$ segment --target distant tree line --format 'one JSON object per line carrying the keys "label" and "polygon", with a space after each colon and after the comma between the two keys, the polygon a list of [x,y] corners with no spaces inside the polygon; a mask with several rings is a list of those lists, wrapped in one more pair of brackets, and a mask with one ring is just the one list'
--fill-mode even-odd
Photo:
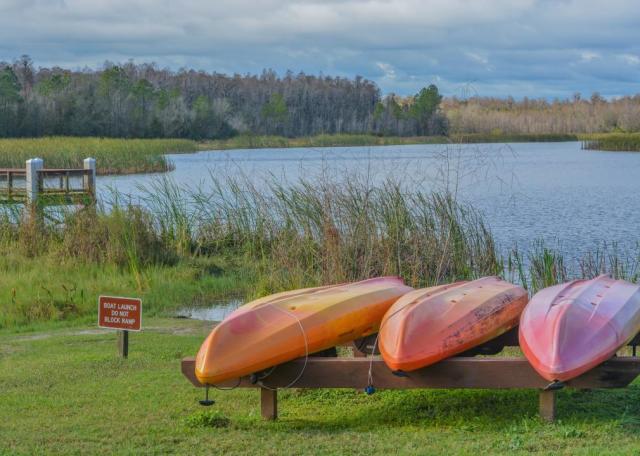
{"label": "distant tree line", "polygon": [[530,134],[562,134],[619,131],[640,131],[640,95],[607,100],[595,93],[587,99],[576,93],[571,99],[559,100],[474,97],[465,99],[443,98],[434,84],[411,96],[401,97],[394,94],[383,96],[375,83],[359,76],[353,79],[288,72],[281,77],[269,69],[258,75],[229,75],[184,69],[177,71],[162,69],[154,64],[116,64],[107,62],[99,70],[85,69],[76,71],[60,68],[36,68],[27,55],[12,62],[0,62],[0,137],[33,137],[51,135],[124,137],[180,137],[197,139],[224,138],[243,133],[295,137],[341,133],[368,133],[387,136],[444,135],[451,133]]}
{"label": "distant tree line", "polygon": [[588,98],[584,98],[577,92],[572,98],[563,100],[531,99],[527,98],[517,101],[510,97],[502,98],[475,97],[467,99],[448,98],[443,101],[442,108],[446,113],[451,133],[541,134],[555,134],[592,133],[617,131],[624,132],[640,132],[640,95],[620,97],[608,101],[596,92]]}
{"label": "distant tree line", "polygon": [[268,69],[260,75],[228,75],[183,69],[178,72],[159,68],[154,64],[115,64],[108,62],[99,70],[86,69],[77,71],[60,68],[36,68],[27,55],[13,62],[0,62],[0,137],[34,137],[48,135],[101,136],[112,137],[182,137],[198,139],[228,137],[241,133],[280,135],[292,137],[339,133],[368,133],[390,135],[427,135],[447,133],[447,120],[440,108],[442,98],[436,86],[431,85],[414,96],[402,98],[392,94],[384,97],[375,83],[359,76],[352,79],[287,72],[283,77]]}

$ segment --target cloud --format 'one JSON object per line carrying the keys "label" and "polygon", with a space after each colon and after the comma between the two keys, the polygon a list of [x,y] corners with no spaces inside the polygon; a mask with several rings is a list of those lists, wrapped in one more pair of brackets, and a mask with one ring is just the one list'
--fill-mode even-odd
{"label": "cloud", "polygon": [[0,0],[0,60],[11,60],[27,52],[39,66],[63,65],[69,67],[98,66],[104,61],[151,61],[176,69],[182,66],[228,73],[260,72],[263,68],[330,74],[351,77],[357,74],[377,81],[384,92],[412,93],[435,81],[446,95],[458,94],[471,84],[480,95],[556,97],[598,91],[605,95],[639,92],[640,10],[634,0],[608,0],[606,10],[598,0],[181,0]]}
{"label": "cloud", "polygon": [[580,62],[588,63],[601,58],[601,56],[599,53],[591,51],[582,51],[580,55]]}
{"label": "cloud", "polygon": [[465,54],[469,59],[486,67],[486,65],[487,67],[489,62],[488,58],[474,52],[465,52]]}
{"label": "cloud", "polygon": [[640,63],[640,56],[631,54],[624,54],[620,56],[624,62],[628,64],[629,65],[639,65]]}
{"label": "cloud", "polygon": [[376,66],[383,72],[383,77],[386,79],[392,79],[390,80],[396,79],[396,74],[395,70],[392,65],[388,63],[380,62],[376,62]]}

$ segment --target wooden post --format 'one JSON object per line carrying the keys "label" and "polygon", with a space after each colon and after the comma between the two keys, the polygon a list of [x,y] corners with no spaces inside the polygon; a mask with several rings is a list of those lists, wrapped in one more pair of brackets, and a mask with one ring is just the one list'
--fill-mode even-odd
{"label": "wooden post", "polygon": [[269,420],[273,420],[277,419],[277,391],[275,390],[265,388],[261,388],[261,415],[263,419]]}
{"label": "wooden post", "polygon": [[7,174],[7,181],[8,195],[8,199],[11,200],[12,198],[13,178],[13,173],[10,171],[8,171]]}
{"label": "wooden post", "polygon": [[33,205],[37,203],[38,194],[40,189],[39,182],[38,171],[42,169],[44,165],[43,160],[39,158],[35,158],[26,161],[26,182],[27,202]]}
{"label": "wooden post", "polygon": [[118,330],[118,348],[120,357],[124,358],[128,358],[128,352],[129,330]]}
{"label": "wooden post", "polygon": [[38,171],[42,169],[44,165],[43,160],[38,158],[26,160],[26,203],[24,214],[26,220],[32,223],[38,224],[39,220],[38,197],[40,190],[40,177]]}
{"label": "wooden post", "polygon": [[556,391],[543,391],[545,390],[539,392],[539,411],[540,417],[544,420],[548,422],[552,422],[555,420],[556,410],[556,402],[557,398]]}
{"label": "wooden post", "polygon": [[96,180],[96,160],[93,158],[86,158],[83,162],[83,166],[85,170],[91,170],[91,172],[83,177],[83,184],[84,190],[89,192],[94,200],[96,196],[95,188]]}

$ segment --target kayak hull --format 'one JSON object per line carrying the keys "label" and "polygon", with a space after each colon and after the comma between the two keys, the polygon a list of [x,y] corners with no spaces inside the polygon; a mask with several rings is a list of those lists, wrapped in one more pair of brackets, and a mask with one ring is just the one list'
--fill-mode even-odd
{"label": "kayak hull", "polygon": [[629,342],[640,330],[640,287],[631,283],[614,279],[608,276],[600,276],[591,280],[579,280],[547,288],[537,293],[532,299],[522,315],[519,330],[519,338],[521,349],[535,370],[545,379],[551,381],[566,381],[576,377],[600,364],[615,355],[618,350]]}
{"label": "kayak hull", "polygon": [[214,329],[203,343],[196,358],[196,376],[202,384],[215,384],[231,379],[263,371],[279,364],[323,350],[377,332],[384,312],[401,296],[412,290],[397,277],[384,277],[354,283],[298,290],[276,294],[256,300],[241,307],[231,314]]}
{"label": "kayak hull", "polygon": [[453,284],[427,288],[408,293],[397,301],[386,313],[382,323],[379,338],[380,351],[387,366],[394,371],[412,371],[432,364],[470,349],[495,338],[516,326],[528,299],[526,291],[522,288],[495,277],[487,277],[469,282],[458,282]]}

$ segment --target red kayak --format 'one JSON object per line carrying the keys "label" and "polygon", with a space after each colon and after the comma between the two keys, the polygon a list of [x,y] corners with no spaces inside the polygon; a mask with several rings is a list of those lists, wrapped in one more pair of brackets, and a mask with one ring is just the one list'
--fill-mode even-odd
{"label": "red kayak", "polygon": [[579,280],[543,289],[532,298],[522,315],[519,331],[520,346],[528,360],[541,376],[550,381],[565,381],[576,377],[609,359],[623,346],[627,344],[640,330],[640,286],[603,275],[591,280]]}
{"label": "red kayak", "polygon": [[528,300],[527,292],[522,288],[495,277],[487,277],[469,282],[462,282],[412,291],[402,297],[388,310],[383,319],[379,335],[379,345],[382,356],[388,367],[395,371],[410,371],[418,369],[463,352],[495,338],[517,325],[520,315]]}

